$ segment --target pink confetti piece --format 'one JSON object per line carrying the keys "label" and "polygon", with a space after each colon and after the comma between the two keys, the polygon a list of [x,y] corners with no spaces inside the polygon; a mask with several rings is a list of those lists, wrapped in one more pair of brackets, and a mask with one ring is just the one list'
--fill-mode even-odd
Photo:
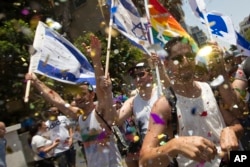
{"label": "pink confetti piece", "polygon": [[200,163],[195,166],[197,167],[204,167],[205,163],[204,161],[202,162],[200,162]]}
{"label": "pink confetti piece", "polygon": [[106,138],[106,134],[105,131],[103,131],[98,135],[97,140],[102,140]]}
{"label": "pink confetti piece", "polygon": [[23,9],[21,12],[22,14],[26,16],[27,15],[30,13],[28,9]]}
{"label": "pink confetti piece", "polygon": [[151,112],[151,116],[155,123],[159,124],[163,124],[164,126],[165,122],[165,121],[156,114],[152,113]]}

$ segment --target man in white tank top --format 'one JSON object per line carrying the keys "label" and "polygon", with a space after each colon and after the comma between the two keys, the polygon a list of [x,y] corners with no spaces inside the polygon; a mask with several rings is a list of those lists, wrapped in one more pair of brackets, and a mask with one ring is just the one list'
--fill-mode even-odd
{"label": "man in white tank top", "polygon": [[[132,82],[138,91],[135,95],[126,100],[123,105],[119,111],[119,123],[121,124],[125,122],[125,120],[126,120],[132,116],[132,118],[138,131],[139,135],[139,142],[142,142],[147,130],[149,121],[150,114],[152,107],[155,102],[160,96],[161,95],[159,91],[158,86],[155,86],[154,82],[153,73],[151,69],[150,62],[150,60],[145,59],[135,64],[136,65],[129,69],[129,74],[132,80]],[[128,166],[132,167],[136,167],[139,165],[138,162],[138,156],[140,147],[137,147],[137,151],[134,150],[133,153],[129,153],[127,157],[126,158],[126,162]]]}
{"label": "man in white tank top", "polygon": [[[177,97],[176,106],[177,113],[176,115],[177,119],[175,123],[177,123],[177,133],[174,137],[173,131],[175,127],[171,125],[175,122],[171,122],[173,118],[171,107],[166,97],[162,96],[153,106],[151,114],[155,115],[155,117],[150,119],[148,130],[144,140],[140,155],[140,163],[141,167],[152,166],[168,166],[170,163],[177,164],[181,167],[185,166],[192,167],[202,166],[205,167],[219,167],[222,157],[228,157],[227,153],[231,150],[235,150],[239,149],[239,145],[238,141],[242,133],[243,128],[231,113],[225,110],[222,105],[218,106],[211,89],[207,83],[194,81],[195,57],[191,46],[187,40],[181,37],[176,37],[169,41],[164,48],[168,52],[168,56],[166,60],[169,77],[171,81],[171,85]],[[212,45],[214,54],[219,55],[221,54],[217,45]],[[228,104],[228,102],[223,95],[227,94],[224,92],[220,92],[222,96],[222,102]]]}
{"label": "man in white tank top", "polygon": [[[58,94],[52,90],[39,80],[37,78],[35,74],[27,74],[25,79],[31,79],[34,86],[40,91],[44,98],[50,102],[60,110],[64,115],[72,117],[75,120],[79,120],[80,131],[85,151],[87,163],[87,167],[123,167],[121,156],[116,143],[114,139],[114,135],[100,117],[95,113],[98,112],[105,119],[110,126],[114,123],[117,117],[117,113],[113,105],[112,92],[112,88],[111,81],[109,76],[104,77],[104,73],[101,62],[101,43],[97,37],[91,35],[90,44],[90,48],[92,49],[91,56],[93,63],[96,81],[96,87],[95,92],[92,86],[88,82],[84,82],[76,86],[76,93],[74,99],[74,106],[72,106],[62,99],[59,94]],[[97,96],[98,100],[98,105],[94,104],[95,96]]]}

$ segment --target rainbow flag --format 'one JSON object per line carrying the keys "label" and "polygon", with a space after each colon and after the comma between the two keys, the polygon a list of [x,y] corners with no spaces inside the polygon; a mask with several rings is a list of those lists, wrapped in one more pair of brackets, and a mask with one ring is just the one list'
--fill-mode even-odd
{"label": "rainbow flag", "polygon": [[166,9],[156,0],[149,0],[148,5],[150,21],[152,33],[153,41],[150,42],[155,43],[155,44],[160,43],[162,47],[163,46],[173,37],[178,36],[182,36],[188,39],[190,42],[192,46],[193,51],[197,51],[198,50],[198,46],[194,40],[176,20],[167,9]]}

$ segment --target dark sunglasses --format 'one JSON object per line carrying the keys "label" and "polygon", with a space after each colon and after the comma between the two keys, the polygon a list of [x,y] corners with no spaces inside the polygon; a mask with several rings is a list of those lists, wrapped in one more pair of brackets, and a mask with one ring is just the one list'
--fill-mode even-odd
{"label": "dark sunglasses", "polygon": [[193,52],[187,52],[189,53],[181,54],[177,55],[171,58],[172,61],[175,61],[182,62],[184,57],[188,58],[187,59],[192,61],[193,59],[194,61],[195,55]]}
{"label": "dark sunglasses", "polygon": [[82,83],[81,84],[81,85],[85,85],[88,86],[88,90],[91,92],[93,92],[94,88],[93,90],[93,86],[88,82],[86,81]]}
{"label": "dark sunglasses", "polygon": [[144,71],[142,71],[131,75],[132,78],[135,79],[139,77],[140,78],[144,77],[148,72]]}

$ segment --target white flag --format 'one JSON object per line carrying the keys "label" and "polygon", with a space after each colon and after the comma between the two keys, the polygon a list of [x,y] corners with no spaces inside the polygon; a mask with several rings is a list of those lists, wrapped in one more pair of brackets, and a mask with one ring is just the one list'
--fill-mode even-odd
{"label": "white flag", "polygon": [[87,59],[76,47],[63,37],[59,34],[51,29],[42,22],[39,22],[37,27],[35,36],[33,46],[37,52],[31,56],[31,63],[32,71],[46,76],[64,83],[75,84],[81,83],[86,81],[95,86],[96,84],[94,70],[93,68]]}
{"label": "white flag", "polygon": [[116,29],[127,38],[128,38],[131,43],[145,52],[148,52],[147,48],[149,45],[149,41],[147,35],[148,32],[147,27],[148,22],[145,23],[145,19],[142,18],[131,0],[112,0],[113,6],[111,9],[111,16],[113,19],[113,27]]}

